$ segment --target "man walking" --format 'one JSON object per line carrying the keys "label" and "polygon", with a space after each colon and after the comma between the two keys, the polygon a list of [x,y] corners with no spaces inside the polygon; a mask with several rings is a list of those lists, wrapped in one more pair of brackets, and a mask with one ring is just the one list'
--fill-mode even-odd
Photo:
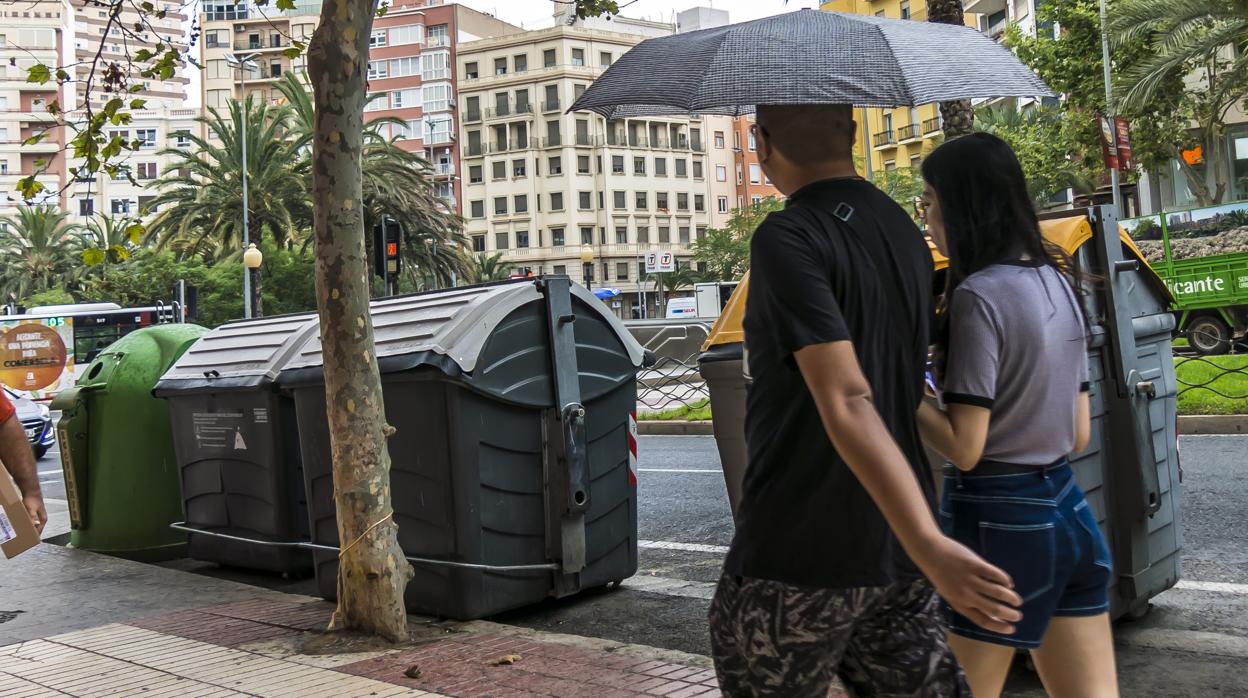
{"label": "man walking", "polygon": [[941,533],[932,515],[934,488],[916,428],[916,412],[921,400],[929,334],[933,264],[928,247],[909,216],[887,196],[856,175],[852,153],[855,126],[848,106],[759,106],[755,133],[762,170],[789,199],[784,211],[770,215],[754,234],[744,337],[752,383],[748,395],[746,425],[749,458],[735,535],[710,612],[712,648],[721,687],[727,696],[825,697],[838,676],[858,696],[970,696],[947,642],[939,618],[939,592],[955,609],[988,629],[1007,633],[1020,617],[1009,577]]}
{"label": "man walking", "polygon": [[22,425],[15,416],[15,407],[8,398],[4,390],[0,388],[0,462],[12,477],[23,497],[24,506],[29,514],[37,532],[41,533],[47,521],[47,515],[38,479],[36,461]]}

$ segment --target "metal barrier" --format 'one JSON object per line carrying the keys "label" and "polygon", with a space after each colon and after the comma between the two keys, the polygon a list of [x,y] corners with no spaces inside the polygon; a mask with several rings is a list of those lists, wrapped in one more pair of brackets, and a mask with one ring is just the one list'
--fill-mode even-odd
{"label": "metal barrier", "polygon": [[698,357],[714,321],[705,319],[683,320],[637,320],[625,321],[625,326],[640,344],[655,355],[656,363],[638,373],[638,410],[642,412],[659,412],[699,405],[709,399],[709,392],[699,372]]}
{"label": "metal barrier", "polygon": [[1175,356],[1177,395],[1180,401],[1218,398],[1231,401],[1243,401],[1235,413],[1248,413],[1248,354],[1241,353],[1218,356],[1181,355]]}

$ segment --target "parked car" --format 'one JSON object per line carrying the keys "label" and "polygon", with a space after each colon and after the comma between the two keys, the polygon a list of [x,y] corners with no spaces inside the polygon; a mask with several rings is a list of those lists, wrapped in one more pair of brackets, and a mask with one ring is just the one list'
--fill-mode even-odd
{"label": "parked car", "polygon": [[4,392],[16,408],[16,417],[22,424],[37,459],[43,458],[56,440],[49,409],[46,405],[37,403],[14,392],[4,387]]}

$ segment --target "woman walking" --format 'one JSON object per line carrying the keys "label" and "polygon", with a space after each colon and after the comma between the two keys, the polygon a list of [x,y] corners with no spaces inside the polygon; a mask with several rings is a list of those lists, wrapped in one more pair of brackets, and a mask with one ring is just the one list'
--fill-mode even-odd
{"label": "woman walking", "polygon": [[951,643],[977,698],[1000,696],[1016,649],[1030,649],[1047,692],[1055,698],[1117,698],[1117,681],[1108,608],[1112,558],[1066,456],[1086,448],[1090,433],[1086,329],[1078,299],[1067,276],[1073,270],[1065,254],[1044,242],[1021,168],[1009,145],[994,136],[978,133],[950,141],[933,152],[922,165],[928,228],[937,247],[951,259],[936,352],[946,410],[925,403],[918,420],[924,441],[948,460],[940,514],[944,531],[1011,575],[1022,604],[1023,619],[1009,636],[983,629],[957,613],[949,612]]}

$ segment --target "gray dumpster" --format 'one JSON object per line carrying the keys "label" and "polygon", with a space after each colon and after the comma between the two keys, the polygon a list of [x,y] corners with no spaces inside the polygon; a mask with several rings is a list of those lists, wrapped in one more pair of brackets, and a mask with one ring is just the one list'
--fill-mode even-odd
{"label": "gray dumpster", "polygon": [[153,394],[168,400],[181,485],[186,528],[195,532],[189,533],[189,557],[225,565],[290,574],[306,572],[313,566],[310,552],[284,543],[308,540],[308,521],[293,400],[279,393],[275,381],[279,369],[318,327],[315,315],[305,314],[228,323],[212,331],[190,348],[159,380]]}
{"label": "gray dumpster", "polygon": [[[642,348],[601,302],[563,276],[449,290],[377,301],[371,307],[387,420],[397,430],[389,439],[392,497],[400,545],[414,565],[415,576],[406,589],[406,605],[413,612],[468,620],[625,579],[637,570],[637,503],[632,431],[636,398],[635,376],[643,357]],[[278,382],[295,396],[314,544],[339,547],[334,505],[325,391],[318,337],[312,336],[284,367]],[[337,555],[319,548],[314,554],[320,595],[332,599],[336,594]]]}

